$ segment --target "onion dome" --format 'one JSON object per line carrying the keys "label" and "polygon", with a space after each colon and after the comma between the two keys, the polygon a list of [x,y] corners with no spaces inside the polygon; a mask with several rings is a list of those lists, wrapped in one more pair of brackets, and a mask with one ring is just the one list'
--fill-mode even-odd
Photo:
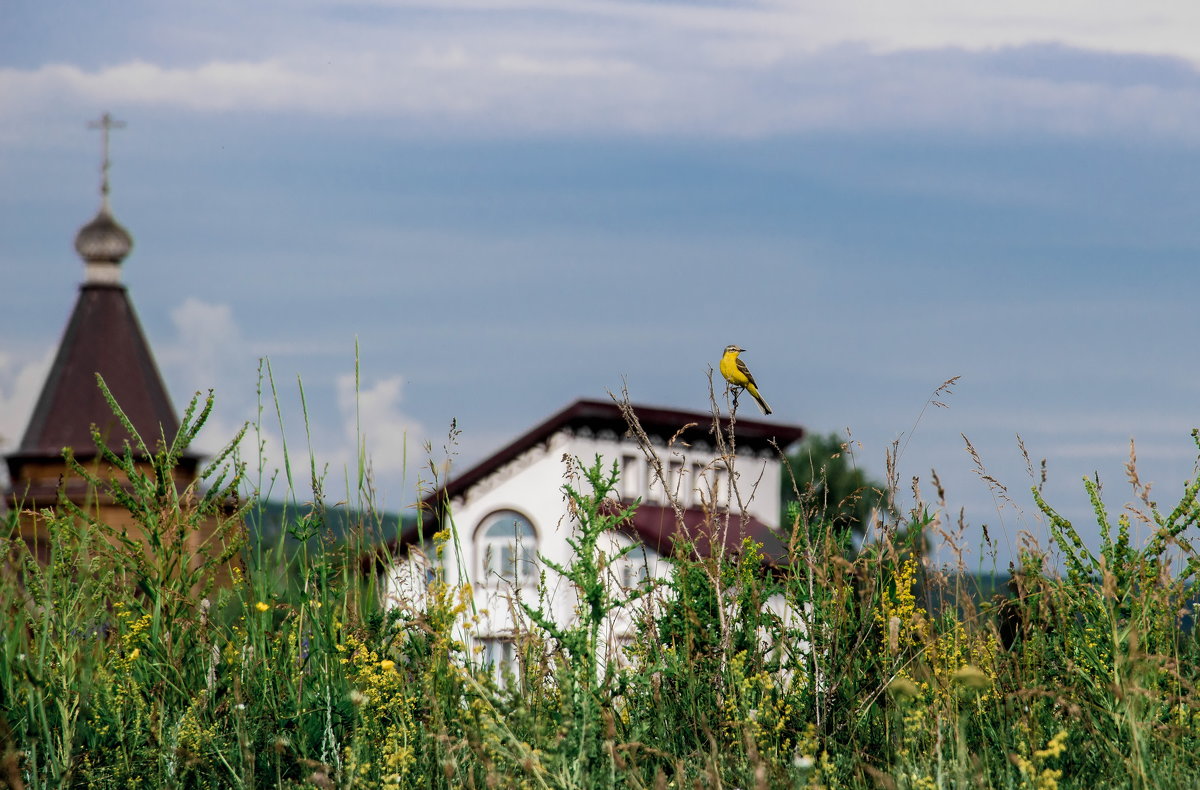
{"label": "onion dome", "polygon": [[119,264],[131,252],[133,241],[129,232],[114,219],[105,200],[95,218],[80,229],[75,239],[75,248],[86,263],[100,263]]}

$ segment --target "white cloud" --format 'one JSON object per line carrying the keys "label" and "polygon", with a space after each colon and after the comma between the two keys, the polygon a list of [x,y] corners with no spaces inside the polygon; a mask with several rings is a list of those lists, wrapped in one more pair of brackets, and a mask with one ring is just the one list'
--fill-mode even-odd
{"label": "white cloud", "polygon": [[[11,452],[18,447],[52,362],[55,348],[49,347],[39,354],[19,358],[14,353],[0,349],[0,453]],[[0,491],[9,484],[7,466],[0,463]]]}
{"label": "white cloud", "polygon": [[532,75],[547,78],[585,78],[622,76],[632,74],[637,70],[631,62],[615,59],[585,58],[565,58],[557,59],[531,56],[526,54],[500,55],[494,64],[499,71],[522,75]]}
{"label": "white cloud", "polygon": [[425,432],[423,426],[400,410],[403,397],[404,378],[397,374],[383,379],[370,386],[356,386],[354,374],[344,374],[337,377],[336,385],[338,406],[343,422],[343,439],[347,444],[340,454],[348,461],[357,463],[356,438],[361,430],[365,459],[376,474],[381,474],[394,479],[401,479],[421,464]]}
{"label": "white cloud", "polygon": [[[156,356],[175,389],[176,407],[181,411],[196,392],[205,397],[210,389],[214,391],[214,409],[196,440],[193,450],[207,456],[215,455],[232,440],[245,422],[256,417],[256,405],[253,399],[257,361],[252,345],[247,343],[229,304],[207,302],[193,297],[189,297],[169,312],[176,334],[169,342],[156,345]],[[257,463],[258,453],[253,437],[248,437],[241,445],[242,458]],[[267,428],[263,437],[273,449],[281,444]]]}
{"label": "white cloud", "polygon": [[977,48],[1018,45],[1033,41],[1058,40],[1077,46],[1199,57],[1200,45],[1191,33],[1200,22],[1200,7],[1178,0],[1151,0],[1136,4],[1114,0],[1065,0],[1051,4],[1029,0],[1017,0],[1002,4],[964,4],[956,0],[917,0],[902,4],[871,0],[831,3],[814,0],[741,0],[727,3],[699,2],[661,2],[654,0],[378,0],[374,3],[346,0],[339,4],[345,7],[387,9],[395,13],[418,10],[428,15],[455,13],[458,21],[474,16],[494,23],[553,18],[616,26],[624,24],[623,30],[673,32],[682,35],[758,35],[767,40],[787,41],[792,47],[813,50],[850,41],[866,42],[881,50],[962,46]]}
{"label": "white cloud", "polygon": [[[344,483],[355,486],[359,447],[365,450],[364,460],[378,489],[403,499],[407,480],[423,463],[424,428],[401,410],[404,380],[400,375],[387,376],[356,390],[354,373],[345,373],[326,381],[298,375],[293,364],[271,363],[274,392],[265,367],[260,372],[260,348],[272,348],[286,358],[310,359],[313,347],[299,342],[247,342],[231,305],[188,297],[169,313],[176,330],[175,338],[160,347],[159,358],[175,383],[184,382],[189,392],[215,390],[216,398],[214,412],[197,438],[195,450],[210,456],[221,450],[247,421],[252,425],[239,447],[240,458],[248,464],[251,483],[277,499],[287,494],[287,465],[291,468],[293,495],[301,500],[311,497],[311,480],[314,460],[318,477],[323,475],[326,496],[335,501],[347,496]],[[298,387],[290,383],[303,378],[305,396],[302,403]],[[262,412],[260,416],[257,389],[262,389]],[[407,505],[407,501],[387,503],[392,507]],[[358,441],[359,423],[364,440]]]}
{"label": "white cloud", "polygon": [[20,359],[12,352],[0,350],[0,451],[8,452],[16,449],[26,428],[38,396],[44,383],[56,349],[48,346],[43,352]]}
{"label": "white cloud", "polygon": [[[381,3],[377,19],[354,19],[366,6],[357,3],[344,18],[321,6],[299,7],[282,33],[251,23],[233,36],[256,37],[256,46],[194,51],[191,62],[167,63],[145,54],[93,69],[62,61],[0,70],[0,111],[10,118],[61,111],[63,104],[154,107],[197,112],[292,112],[398,120],[409,134],[432,130],[472,134],[534,131],[756,135],[832,129],[939,129],[993,133],[1028,130],[1068,134],[1111,132],[1193,138],[1200,129],[1200,81],[1192,64],[1200,60],[1200,40],[1178,33],[1200,11],[1163,5],[1157,15],[1112,4],[1048,12],[1034,6],[984,13],[933,1],[909,5],[770,2],[730,5],[622,2],[546,2]],[[263,51],[261,58],[231,54]]]}
{"label": "white cloud", "polygon": [[245,344],[230,305],[210,303],[193,297],[189,297],[171,311],[170,316],[177,333],[175,341],[165,348],[164,360],[175,366],[191,391],[206,391],[221,382],[231,363],[238,367],[239,357],[245,356]]}
{"label": "white cloud", "polygon": [[11,69],[0,70],[0,94],[7,94],[9,101],[38,106],[49,106],[64,99],[87,98],[102,104],[175,106],[194,110],[267,109],[295,108],[307,88],[312,90],[311,77],[288,68],[275,61],[247,62],[214,61],[197,67],[173,68],[138,60],[89,72],[73,64],[55,63],[30,71]]}

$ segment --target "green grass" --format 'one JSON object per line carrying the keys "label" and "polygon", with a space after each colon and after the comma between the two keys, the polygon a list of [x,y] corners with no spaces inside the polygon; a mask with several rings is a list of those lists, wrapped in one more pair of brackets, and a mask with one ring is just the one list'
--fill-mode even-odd
{"label": "green grass", "polygon": [[[924,555],[938,513],[924,504],[879,519],[877,539],[853,555],[839,526],[804,519],[797,505],[789,563],[771,574],[752,545],[733,556],[677,561],[667,582],[627,591],[605,586],[601,535],[617,523],[608,501],[616,473],[584,458],[566,487],[577,518],[574,561],[558,569],[581,594],[581,617],[575,623],[556,623],[536,603],[523,608],[517,672],[503,685],[463,646],[458,625],[471,619],[468,593],[436,579],[417,605],[387,609],[360,558],[379,541],[378,522],[366,517],[362,529],[331,529],[315,467],[312,491],[284,517],[294,541],[239,543],[248,510],[262,506],[234,454],[222,454],[206,471],[205,495],[186,496],[160,483],[208,414],[194,403],[174,448],[159,448],[152,471],[137,473],[132,453],[108,460],[132,473],[134,488],[124,501],[152,539],[148,552],[74,510],[46,514],[53,555],[48,564],[36,564],[22,542],[10,541],[0,592],[6,625],[0,648],[0,786],[25,787],[934,788],[1191,788],[1200,774],[1199,651],[1194,631],[1182,627],[1199,561],[1188,540],[1198,517],[1195,482],[1169,512],[1144,501],[1130,513],[1154,527],[1148,546],[1130,545],[1130,514],[1111,520],[1092,481],[1085,481],[1106,539],[1095,554],[1035,491],[1063,565],[1025,551],[1008,600],[966,589],[970,575],[933,568]],[[601,648],[602,624],[621,609],[633,613],[638,635],[619,658]],[[199,561],[182,554],[180,537],[213,517],[224,526]],[[235,549],[241,560],[231,585],[216,584]],[[798,618],[782,621],[766,602],[784,599]],[[351,490],[366,491],[361,468]]]}

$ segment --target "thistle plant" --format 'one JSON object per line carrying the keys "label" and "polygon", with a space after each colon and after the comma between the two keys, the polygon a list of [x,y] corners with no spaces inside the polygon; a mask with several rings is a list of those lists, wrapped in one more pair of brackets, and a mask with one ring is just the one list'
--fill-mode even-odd
{"label": "thistle plant", "polygon": [[608,470],[599,454],[588,467],[576,458],[575,463],[588,490],[582,490],[571,483],[562,486],[575,527],[567,542],[571,550],[571,560],[564,566],[541,555],[541,563],[570,582],[578,599],[577,615],[567,624],[557,623],[545,607],[521,602],[521,608],[536,627],[542,630],[565,655],[566,659],[559,681],[570,696],[570,717],[573,724],[565,739],[576,756],[570,762],[570,775],[577,786],[581,786],[582,779],[610,759],[601,748],[602,732],[600,710],[611,707],[615,664],[610,656],[603,656],[600,649],[602,629],[611,614],[627,608],[643,594],[643,588],[617,591],[605,578],[605,569],[634,550],[637,545],[628,545],[607,557],[601,549],[601,538],[628,521],[636,510],[636,504],[626,507],[617,506],[618,465],[614,463]]}
{"label": "thistle plant", "polygon": [[[102,396],[132,441],[128,441],[120,454],[109,447],[94,424],[90,431],[101,465],[92,469],[78,462],[71,448],[65,449],[66,466],[92,490],[108,496],[132,516],[137,528],[132,532],[109,525],[63,495],[58,504],[79,521],[128,549],[118,554],[132,583],[150,598],[150,605],[157,613],[170,604],[161,593],[186,589],[203,597],[211,592],[218,578],[228,572],[228,563],[238,555],[245,541],[245,530],[241,525],[246,505],[239,502],[245,464],[231,460],[246,430],[245,426],[201,471],[197,479],[181,489],[176,470],[210,415],[215,401],[211,389],[201,405],[199,392],[189,402],[176,435],[168,442],[161,435],[153,445],[137,431],[111,393],[102,376],[95,376]],[[191,584],[187,589],[179,586],[183,580]]]}

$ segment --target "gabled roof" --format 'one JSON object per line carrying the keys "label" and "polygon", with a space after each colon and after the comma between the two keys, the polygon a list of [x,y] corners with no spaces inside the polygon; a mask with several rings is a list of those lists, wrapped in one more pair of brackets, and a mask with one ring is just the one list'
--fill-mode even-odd
{"label": "gabled roof", "polygon": [[[446,485],[425,500],[427,506],[459,497],[477,483],[517,457],[563,430],[579,431],[586,428],[594,435],[609,431],[618,436],[627,435],[629,428],[619,406],[611,400],[580,399],[550,417],[461,474],[452,477]],[[687,443],[712,442],[713,417],[710,413],[631,404],[642,427],[648,435],[666,440],[678,434],[678,440]],[[806,431],[800,426],[747,419],[739,417],[735,425],[737,447],[757,452],[772,449],[773,443],[783,450],[804,437]],[[723,432],[728,435],[730,425],[727,416],[720,419]]]}
{"label": "gabled roof", "polygon": [[120,451],[129,437],[105,401],[97,385],[96,374],[100,374],[129,420],[152,450],[163,435],[169,443],[179,431],[179,421],[124,286],[116,283],[87,282],[83,285],[32,416],[18,449],[7,458],[15,480],[16,467],[23,461],[60,458],[64,447],[71,447],[82,457],[96,453],[89,427],[95,423],[108,447]]}
{"label": "gabled roof", "polygon": [[[520,436],[460,475],[452,477],[446,485],[423,500],[420,509],[432,515],[433,524],[423,522],[421,515],[384,547],[363,557],[361,567],[381,570],[383,557],[404,554],[410,545],[433,534],[445,503],[464,494],[473,486],[525,452],[564,430],[579,431],[586,429],[594,435],[611,432],[617,436],[627,435],[629,429],[619,406],[613,401],[582,399],[576,401]],[[763,545],[764,558],[769,565],[777,562],[787,553],[780,537],[767,525],[757,519],[729,513],[728,526],[717,535],[708,534],[725,522],[725,513],[710,514],[698,508],[684,509],[682,531],[671,508],[643,503],[623,528],[662,554],[670,556],[678,539],[689,539],[701,554],[708,555],[715,540],[722,540],[726,550],[737,551],[746,536]],[[713,417],[710,413],[640,405],[631,405],[643,429],[649,436],[695,444],[701,442],[715,443],[712,436]],[[784,451],[806,435],[801,426],[738,418],[735,425],[737,447],[759,452],[778,448]],[[720,417],[721,429],[728,435],[730,425],[728,417]]]}

